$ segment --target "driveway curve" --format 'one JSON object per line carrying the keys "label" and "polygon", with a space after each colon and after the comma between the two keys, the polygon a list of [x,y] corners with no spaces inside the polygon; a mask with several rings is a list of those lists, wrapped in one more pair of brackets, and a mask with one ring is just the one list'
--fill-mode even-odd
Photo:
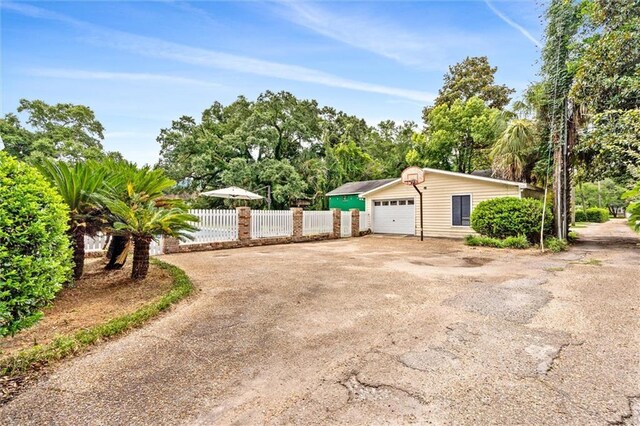
{"label": "driveway curve", "polygon": [[581,241],[568,252],[555,255],[464,247],[460,241],[369,236],[364,238],[162,256],[164,260],[184,269],[199,289],[198,294],[148,325],[64,364],[0,408],[0,424],[212,424],[301,423],[308,424],[417,423],[440,424],[640,424],[640,241],[622,220],[580,229]]}

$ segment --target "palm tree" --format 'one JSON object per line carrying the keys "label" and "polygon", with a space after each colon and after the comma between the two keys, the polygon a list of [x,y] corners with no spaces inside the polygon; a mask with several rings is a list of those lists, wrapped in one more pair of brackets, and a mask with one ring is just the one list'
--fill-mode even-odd
{"label": "palm tree", "polygon": [[535,142],[535,126],[532,121],[525,119],[513,119],[508,124],[506,128],[495,143],[490,154],[493,161],[493,172],[502,178],[512,180],[523,180],[525,170],[531,157]]}
{"label": "palm tree", "polygon": [[[108,175],[109,199],[122,201],[129,205],[135,196],[142,201],[155,201],[160,204],[165,191],[175,185],[174,181],[166,177],[163,171],[158,169],[154,170],[147,166],[140,169],[133,163],[122,160],[120,161],[106,161],[102,165]],[[131,236],[126,230],[116,230],[111,228],[111,240],[108,250],[109,261],[104,269],[121,269],[124,265],[131,246]]]}
{"label": "palm tree", "polygon": [[183,239],[191,238],[188,233],[197,230],[190,222],[197,222],[197,217],[188,213],[185,207],[181,205],[174,205],[158,206],[154,200],[145,200],[144,196],[133,194],[128,203],[121,200],[107,201],[107,207],[114,218],[113,229],[117,231],[121,231],[131,236],[134,246],[133,264],[131,278],[135,280],[143,280],[147,275],[149,264],[149,250],[151,241],[158,235],[166,236]]}
{"label": "palm tree", "polygon": [[70,165],[60,161],[44,160],[42,164],[38,167],[40,171],[52,184],[58,191],[69,208],[69,235],[74,252],[74,279],[79,279],[83,273],[85,252],[84,247],[84,241],[85,235],[94,235],[104,223],[104,207],[100,201],[100,194],[105,190],[105,171],[95,162],[78,163]]}

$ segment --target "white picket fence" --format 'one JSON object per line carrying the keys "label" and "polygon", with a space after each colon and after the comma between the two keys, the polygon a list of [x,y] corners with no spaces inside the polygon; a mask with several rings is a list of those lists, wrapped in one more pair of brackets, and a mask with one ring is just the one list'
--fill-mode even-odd
{"label": "white picket fence", "polygon": [[352,232],[351,230],[352,228],[352,215],[350,211],[342,211],[341,214],[341,237],[350,237]]}
{"label": "white picket fence", "polygon": [[105,245],[107,241],[107,236],[103,234],[99,234],[93,237],[85,236],[85,253],[97,252],[102,251],[106,249]]}
{"label": "white picket fence", "polygon": [[[93,237],[85,236],[85,253],[100,252],[104,251],[108,248],[105,245],[108,239],[107,235],[101,233]],[[160,237],[156,237],[158,241],[152,240],[150,246],[150,254],[151,256],[163,254],[163,238],[161,235]]]}
{"label": "white picket fence", "polygon": [[181,245],[229,241],[233,241],[238,239],[238,214],[236,210],[193,209],[188,212],[198,217],[199,221],[192,224],[199,229],[189,235],[193,236],[193,240],[181,241]]}
{"label": "white picket fence", "polygon": [[359,213],[359,231],[362,232],[366,231],[370,229],[369,220],[369,216],[367,212],[361,211]]}
{"label": "white picket fence", "polygon": [[303,235],[313,235],[324,234],[333,232],[333,212],[329,211],[303,211]]}
{"label": "white picket fence", "polygon": [[293,214],[291,210],[275,210],[271,211],[255,210],[251,210],[251,238],[259,238],[276,237],[291,236],[293,233]]}

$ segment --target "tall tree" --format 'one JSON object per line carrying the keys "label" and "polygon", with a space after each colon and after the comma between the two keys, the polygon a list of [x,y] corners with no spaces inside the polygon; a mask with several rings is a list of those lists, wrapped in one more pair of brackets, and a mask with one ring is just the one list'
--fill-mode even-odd
{"label": "tall tree", "polygon": [[462,61],[450,67],[448,72],[444,76],[444,83],[435,100],[434,105],[423,110],[423,117],[426,123],[430,111],[435,107],[445,104],[451,105],[454,101],[459,100],[465,102],[474,97],[481,98],[489,108],[503,109],[510,102],[510,96],[515,90],[505,85],[495,85],[495,74],[498,67],[491,67],[486,56],[480,57],[467,57]]}
{"label": "tall tree", "polygon": [[578,5],[573,0],[551,0],[546,12],[547,22],[545,35],[546,39],[542,54],[542,73],[545,84],[545,96],[548,101],[546,122],[548,127],[549,142],[548,148],[553,154],[554,230],[558,237],[564,239],[568,234],[571,177],[569,173],[571,161],[571,153],[577,138],[577,129],[580,119],[579,115],[580,107],[568,102],[568,95],[575,70],[570,65],[572,43],[580,25],[581,17]]}
{"label": "tall tree", "polygon": [[26,123],[30,128],[24,128],[15,114],[7,114],[0,122],[0,135],[5,141],[7,151],[21,159],[48,158],[71,161],[77,161],[102,158],[104,154],[101,142],[104,138],[104,127],[96,118],[94,112],[86,106],[67,103],[62,103],[50,105],[40,100],[31,100],[21,99],[17,111],[27,115]]}
{"label": "tall tree", "polygon": [[470,173],[475,170],[489,168],[489,150],[497,135],[497,124],[500,117],[500,111],[486,106],[483,100],[474,96],[466,101],[456,100],[450,105],[443,104],[436,107],[429,113],[427,120],[429,124],[425,137],[415,139],[418,144],[407,156],[413,164],[423,166],[466,173]]}
{"label": "tall tree", "polygon": [[516,119],[510,121],[506,128],[494,144],[490,155],[492,159],[492,169],[495,175],[504,179],[520,181],[527,180],[526,171],[530,169],[529,164],[532,163],[536,139],[535,130],[535,126],[532,121],[524,119]]}
{"label": "tall tree", "polygon": [[589,178],[598,180],[609,176],[623,182],[633,179],[633,171],[640,166],[640,0],[609,1],[599,0],[586,0],[581,4],[582,16],[586,19],[580,39],[576,42],[575,74],[570,94],[571,99],[584,107],[590,118],[590,125],[584,131],[584,136],[578,147],[578,158],[584,163]]}

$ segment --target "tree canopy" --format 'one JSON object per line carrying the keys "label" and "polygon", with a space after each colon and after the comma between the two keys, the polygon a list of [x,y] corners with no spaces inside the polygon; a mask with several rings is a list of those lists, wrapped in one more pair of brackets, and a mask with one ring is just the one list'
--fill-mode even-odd
{"label": "tree canopy", "polygon": [[423,118],[428,122],[428,116],[432,108],[445,104],[452,104],[456,99],[464,102],[474,97],[481,98],[489,108],[503,109],[509,104],[511,95],[515,90],[505,85],[495,84],[495,74],[498,67],[491,67],[486,56],[467,57],[462,61],[450,67],[443,79],[443,86],[439,91],[433,106],[426,107],[423,112]]}
{"label": "tree canopy", "polygon": [[[299,99],[290,93],[266,91],[252,102],[241,96],[227,107],[217,102],[203,112],[199,122],[192,117],[183,116],[173,122],[170,128],[162,129],[157,139],[161,146],[159,166],[186,191],[200,191],[221,186],[234,185],[264,193],[264,187],[271,186],[274,208],[283,208],[305,199],[317,208],[324,204],[324,193],[348,181],[395,177],[406,165],[405,157],[411,146],[411,138],[416,126],[410,122],[399,124],[387,120],[374,127],[370,126],[363,120],[328,107],[320,107],[316,101]],[[207,203],[221,203],[218,199]]]}
{"label": "tree canopy", "polygon": [[434,108],[427,117],[428,127],[424,138],[415,138],[416,145],[410,153],[408,157],[413,165],[429,167],[465,173],[470,173],[475,170],[489,168],[489,152],[498,135],[500,114],[499,110],[487,107],[482,99],[475,96],[466,101],[456,100],[451,104],[443,104]]}
{"label": "tree canopy", "polygon": [[33,100],[21,99],[16,112],[26,115],[25,126],[16,114],[10,113],[0,120],[0,134],[5,144],[6,151],[17,158],[29,160],[48,158],[75,161],[104,158],[105,154],[101,143],[104,138],[104,127],[96,118],[94,112],[87,106],[68,103],[62,103],[50,105],[40,100]]}

